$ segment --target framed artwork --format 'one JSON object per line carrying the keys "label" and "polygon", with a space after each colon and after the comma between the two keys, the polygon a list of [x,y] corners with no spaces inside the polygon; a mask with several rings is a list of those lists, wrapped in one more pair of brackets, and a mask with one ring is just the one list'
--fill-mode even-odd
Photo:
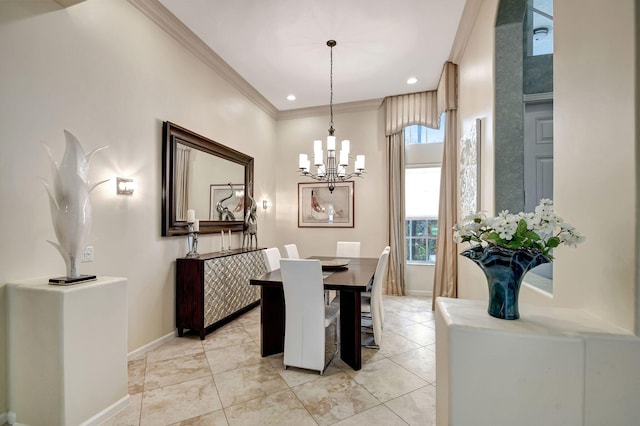
{"label": "framed artwork", "polygon": [[244,221],[244,184],[232,184],[233,190],[229,184],[210,184],[210,209],[209,220],[214,221]]}
{"label": "framed artwork", "polygon": [[308,183],[298,183],[298,227],[354,228],[354,181],[337,182],[332,194],[329,190],[326,182]]}
{"label": "framed artwork", "polygon": [[477,213],[480,208],[480,163],[481,131],[481,119],[476,119],[467,133],[460,139],[459,160],[459,182],[461,206],[461,218]]}

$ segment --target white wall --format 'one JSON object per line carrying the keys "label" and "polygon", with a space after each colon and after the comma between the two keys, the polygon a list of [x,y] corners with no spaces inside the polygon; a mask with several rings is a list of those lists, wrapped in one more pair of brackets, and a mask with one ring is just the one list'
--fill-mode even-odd
{"label": "white wall", "polygon": [[388,232],[387,228],[388,206],[386,184],[386,143],[382,126],[381,109],[373,108],[357,111],[342,111],[334,106],[334,124],[337,140],[347,139],[351,141],[351,155],[364,154],[366,157],[366,173],[364,179],[354,178],[354,209],[355,215],[354,228],[298,228],[298,182],[307,183],[316,181],[300,176],[296,167],[299,153],[313,154],[313,140],[318,139],[326,140],[329,124],[328,107],[326,115],[282,119],[277,122],[278,148],[278,166],[273,168],[277,181],[276,213],[277,219],[277,231],[276,242],[279,247],[288,243],[296,243],[301,256],[320,255],[335,256],[336,240],[361,241],[361,256],[366,257],[377,257],[388,243]]}
{"label": "white wall", "polygon": [[[623,0],[611,3],[596,1],[564,0],[555,3],[554,14],[555,47],[554,62],[554,189],[556,210],[570,223],[587,236],[587,241],[577,248],[559,247],[555,252],[553,299],[544,297],[528,288],[523,288],[521,302],[583,308],[608,321],[629,330],[634,330],[636,259],[635,239],[637,223],[635,206],[637,194],[635,179],[636,162],[635,105],[635,61],[634,0]],[[463,131],[475,117],[483,118],[482,180],[482,208],[492,214],[494,207],[493,178],[493,31],[498,0],[485,0],[460,63],[460,126]],[[487,298],[486,282],[479,268],[460,256],[459,265],[459,296],[465,298]],[[592,22],[599,22],[595,31]]]}
{"label": "white wall", "polygon": [[[186,254],[186,237],[160,237],[161,203],[161,122],[168,120],[255,157],[256,200],[275,197],[275,180],[271,168],[275,153],[275,121],[217,75],[125,0],[90,0],[63,10],[52,0],[0,1],[0,169],[3,175],[0,185],[2,228],[0,282],[65,275],[65,267],[61,256],[45,240],[55,241],[46,193],[38,177],[48,178],[49,166],[41,142],[48,143],[59,162],[64,151],[64,128],[76,135],[87,152],[107,144],[110,148],[95,155],[91,163],[90,179],[94,181],[118,176],[135,178],[138,186],[133,197],[116,196],[114,180],[97,188],[92,195],[94,225],[88,243],[94,246],[95,262],[81,264],[81,273],[128,277],[128,349],[132,351],[174,331],[174,259]],[[260,245],[271,245],[275,236],[274,212],[258,209]],[[199,252],[219,250],[218,235],[200,237]],[[3,412],[4,387],[0,385],[0,412]],[[0,366],[6,363],[4,352],[0,349]],[[234,234],[234,246],[240,245],[240,234]],[[0,306],[4,306],[4,298],[0,295]],[[0,380],[6,375],[1,367]]]}

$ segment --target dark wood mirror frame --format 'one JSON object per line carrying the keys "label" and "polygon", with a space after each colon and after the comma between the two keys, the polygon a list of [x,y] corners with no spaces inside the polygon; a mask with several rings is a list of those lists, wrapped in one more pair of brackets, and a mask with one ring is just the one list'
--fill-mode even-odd
{"label": "dark wood mirror frame", "polygon": [[[176,221],[176,206],[174,190],[174,180],[175,172],[174,167],[176,144],[179,143],[222,159],[236,163],[244,167],[244,206],[249,205],[249,196],[253,197],[253,185],[248,184],[253,182],[254,164],[254,158],[190,131],[166,120],[163,124],[163,149],[162,154],[163,158],[162,175],[162,236],[187,235],[186,221]],[[243,231],[244,223],[244,211],[241,220],[231,221],[199,221],[200,234],[212,233],[231,230],[233,232]]]}

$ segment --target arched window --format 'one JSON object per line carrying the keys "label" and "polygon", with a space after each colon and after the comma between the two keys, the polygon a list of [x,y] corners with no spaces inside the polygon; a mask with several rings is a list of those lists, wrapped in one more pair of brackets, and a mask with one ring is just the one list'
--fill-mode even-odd
{"label": "arched window", "polygon": [[406,260],[408,264],[434,264],[436,260],[436,244],[438,228],[438,215],[442,149],[435,144],[443,145],[444,139],[444,124],[445,114],[443,113],[440,120],[440,129],[435,129],[420,125],[412,125],[404,128],[405,152],[406,159],[405,172],[405,245]]}

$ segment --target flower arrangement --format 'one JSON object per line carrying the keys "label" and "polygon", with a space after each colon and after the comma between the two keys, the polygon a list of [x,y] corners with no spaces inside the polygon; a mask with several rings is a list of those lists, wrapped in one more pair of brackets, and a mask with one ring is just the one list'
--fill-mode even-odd
{"label": "flower arrangement", "polygon": [[561,244],[575,246],[586,239],[572,225],[565,223],[561,217],[554,212],[552,200],[542,199],[533,213],[525,213],[511,214],[507,211],[501,211],[497,217],[487,217],[482,211],[465,217],[462,222],[454,226],[454,239],[456,243],[467,242],[476,242],[480,246],[495,246],[513,250],[524,249],[539,252],[553,260],[550,251]]}

